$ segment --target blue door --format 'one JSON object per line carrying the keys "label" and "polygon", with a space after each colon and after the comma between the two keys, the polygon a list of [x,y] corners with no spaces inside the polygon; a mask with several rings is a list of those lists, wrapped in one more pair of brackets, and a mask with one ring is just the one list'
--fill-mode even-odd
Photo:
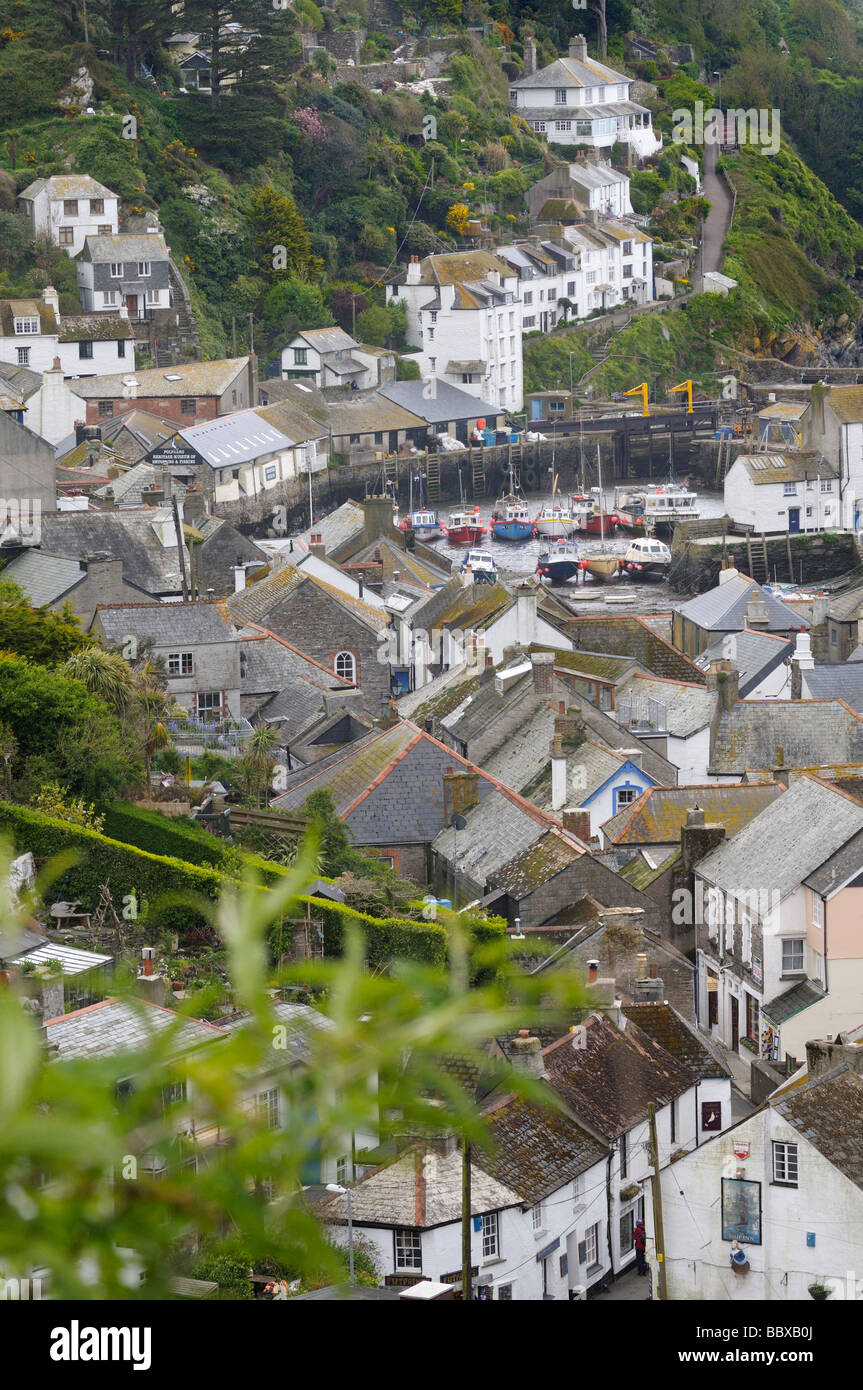
{"label": "blue door", "polygon": [[531,420],[542,420],[542,401],[534,399],[531,402]]}
{"label": "blue door", "polygon": [[800,530],[800,508],[788,508],[788,529],[790,534],[797,534]]}

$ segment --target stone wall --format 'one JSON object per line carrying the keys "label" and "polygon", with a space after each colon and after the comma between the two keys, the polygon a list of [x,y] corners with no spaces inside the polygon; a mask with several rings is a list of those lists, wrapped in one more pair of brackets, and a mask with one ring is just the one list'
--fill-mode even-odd
{"label": "stone wall", "polygon": [[[788,544],[790,540],[794,584],[822,584],[863,566],[854,535],[822,533],[817,535],[776,536],[767,538],[768,582],[789,583]],[[734,555],[736,567],[743,573],[751,573],[745,536],[728,529],[724,543],[695,538],[679,541],[675,535],[674,559],[668,581],[677,592],[693,594],[705,591],[718,583],[724,557]],[[761,561],[752,566],[757,572],[753,577],[764,583],[762,545],[760,536],[752,537],[753,557]],[[714,526],[714,536],[722,535],[722,523],[720,519]]]}
{"label": "stone wall", "polygon": [[366,29],[339,29],[310,34],[302,33],[301,38],[304,59],[308,62],[314,49],[322,48],[332,57],[341,63],[350,60],[355,64],[359,64],[363,45],[367,34]]}

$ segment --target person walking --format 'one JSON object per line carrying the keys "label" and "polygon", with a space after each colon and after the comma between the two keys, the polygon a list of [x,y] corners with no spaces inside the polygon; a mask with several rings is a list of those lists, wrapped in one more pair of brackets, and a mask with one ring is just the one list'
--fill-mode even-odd
{"label": "person walking", "polygon": [[644,1222],[640,1219],[636,1224],[634,1230],[634,1245],[636,1257],[636,1267],[639,1275],[645,1275],[647,1272],[647,1268],[645,1251],[646,1247],[646,1232]]}

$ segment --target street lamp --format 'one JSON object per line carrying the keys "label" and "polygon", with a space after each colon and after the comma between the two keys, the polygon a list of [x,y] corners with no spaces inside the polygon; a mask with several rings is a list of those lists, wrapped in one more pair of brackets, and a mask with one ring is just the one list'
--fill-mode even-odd
{"label": "street lamp", "polygon": [[351,1190],[337,1183],[330,1183],[325,1186],[328,1192],[338,1195],[347,1195],[347,1212],[349,1259],[349,1278],[351,1286],[355,1283],[354,1270],[354,1250],[352,1216],[352,1197]]}

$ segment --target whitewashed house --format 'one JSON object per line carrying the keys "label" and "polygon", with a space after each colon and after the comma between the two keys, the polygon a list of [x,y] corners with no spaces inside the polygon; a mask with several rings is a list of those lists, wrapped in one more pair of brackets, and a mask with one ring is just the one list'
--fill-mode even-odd
{"label": "whitewashed house", "polygon": [[283,379],[311,380],[317,387],[346,387],[360,389],[374,388],[396,379],[395,354],[383,349],[362,345],[340,328],[335,326],[300,331],[281,352],[281,374]]}
{"label": "whitewashed house", "polygon": [[665,679],[634,673],[616,696],[616,715],[621,725],[631,731],[639,739],[652,745],[678,769],[678,785],[700,785],[711,781],[707,774],[710,760],[710,729],[719,700],[715,679],[708,675],[708,686]]}
{"label": "whitewashed house", "polygon": [[28,217],[33,237],[43,236],[64,249],[69,256],[75,256],[83,249],[87,236],[117,235],[118,229],[118,196],[87,174],[70,174],[35,180],[19,194],[18,207]]}
{"label": "whitewashed house", "polygon": [[724,485],[725,511],[737,525],[752,527],[757,532],[794,534],[811,532],[845,530],[854,528],[855,492],[853,487],[840,488],[839,468],[818,453],[817,452],[761,453],[738,456],[727,472]]}
{"label": "whitewashed house", "polygon": [[307,450],[315,450],[315,441],[299,444],[270,422],[260,408],[234,412],[178,431],[174,438],[175,444],[189,461],[190,475],[200,480],[205,494],[216,503],[257,498],[306,470]]}
{"label": "whitewashed house", "polygon": [[632,79],[589,56],[585,36],[579,35],[570,40],[568,54],[537,72],[535,40],[526,39],[524,46],[524,76],[510,84],[510,111],[526,121],[533,131],[544,136],[551,143],[571,145],[581,144],[608,150],[616,141],[629,144],[640,159],[661,149],[662,140],[653,130],[650,110],[631,100]]}
{"label": "whitewashed house", "polygon": [[558,813],[565,808],[586,810],[590,814],[590,836],[598,836],[600,826],[626,806],[635,802],[642,793],[657,783],[640,767],[641,753],[635,750],[613,750],[587,737],[572,754],[567,755],[564,747],[555,745],[551,753],[552,811]]}
{"label": "whitewashed house", "polygon": [[503,409],[520,410],[523,404],[522,305],[518,296],[518,276],[504,260],[487,251],[467,251],[419,258],[413,255],[405,271],[387,286],[387,301],[408,304],[408,339],[420,348],[417,359],[421,375],[432,391],[435,378],[459,387]]}
{"label": "whitewashed house", "polygon": [[570,245],[536,239],[496,248],[495,254],[509,265],[518,277],[518,296],[522,305],[522,327],[524,332],[547,332],[570,317],[577,317],[577,306],[584,298],[579,281],[579,256]]}
{"label": "whitewashed house", "polygon": [[858,927],[863,891],[863,807],[845,793],[810,775],[793,780],[787,791],[734,836],[700,861],[694,870],[697,983],[697,1016],[700,1028],[732,1051],[780,1064],[788,1058],[802,1059],[807,1038],[849,1030],[863,1024],[863,954]]}
{"label": "whitewashed house", "polygon": [[58,293],[51,285],[43,290],[41,300],[0,300],[0,361],[42,373],[50,371],[58,358],[64,375],[73,378],[114,372],[135,366],[135,346],[129,320],[121,314],[97,315],[80,314],[60,316]]}
{"label": "whitewashed house", "polygon": [[[863,1046],[818,1041],[806,1043],[807,1068],[770,1095],[769,1103],[725,1133],[680,1159],[671,1170],[660,1173],[664,1235],[664,1266],[669,1301],[809,1301],[812,1286],[828,1287],[832,1301],[863,1298],[863,1271],[858,1260],[863,1223]],[[659,1282],[652,1203],[648,1203],[648,1254],[654,1292]]]}

